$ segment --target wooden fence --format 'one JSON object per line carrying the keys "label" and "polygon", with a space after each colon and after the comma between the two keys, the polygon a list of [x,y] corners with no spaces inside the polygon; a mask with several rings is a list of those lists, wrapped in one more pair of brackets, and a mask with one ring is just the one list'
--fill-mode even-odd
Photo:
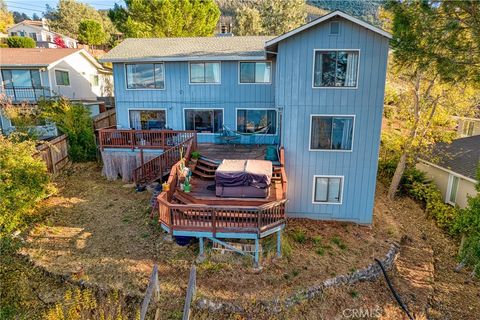
{"label": "wooden fence", "polygon": [[44,160],[47,166],[48,172],[54,174],[58,173],[68,162],[68,150],[67,137],[65,134],[52,139],[54,140],[47,141],[38,146],[37,147],[37,152],[32,156],[40,158]]}
{"label": "wooden fence", "polygon": [[158,303],[160,298],[160,289],[158,275],[158,267],[155,263],[153,269],[147,289],[145,295],[141,308],[140,315],[140,320],[145,320],[147,315],[148,310],[151,299],[153,295],[156,305],[155,320],[160,319],[160,311]]}
{"label": "wooden fence", "polygon": [[111,109],[107,111],[99,114],[93,117],[93,121],[94,129],[97,130],[104,128],[108,128],[116,126],[116,113],[115,109]]}

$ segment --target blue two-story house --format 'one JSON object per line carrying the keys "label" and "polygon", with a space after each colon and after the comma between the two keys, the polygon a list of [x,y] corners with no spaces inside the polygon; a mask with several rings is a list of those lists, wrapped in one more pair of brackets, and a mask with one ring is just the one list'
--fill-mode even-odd
{"label": "blue two-story house", "polygon": [[[235,144],[255,144],[278,145],[283,150],[279,165],[288,177],[285,213],[290,217],[351,221],[369,225],[372,220],[387,62],[390,34],[337,10],[278,37],[229,37],[126,39],[100,60],[113,63],[113,67],[118,131],[144,132],[167,128],[179,131],[195,131],[199,146],[203,143],[225,144],[230,133],[238,136]],[[116,143],[109,139],[111,148],[120,145],[119,139]],[[148,149],[148,144],[142,139],[143,149]],[[191,203],[206,203],[204,197],[196,202]],[[186,196],[179,200],[187,201]],[[130,140],[124,144],[134,143]]]}

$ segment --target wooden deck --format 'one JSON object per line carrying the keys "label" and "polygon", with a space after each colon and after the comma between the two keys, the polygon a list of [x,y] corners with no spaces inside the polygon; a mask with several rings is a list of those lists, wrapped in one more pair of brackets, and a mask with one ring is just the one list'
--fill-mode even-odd
{"label": "wooden deck", "polygon": [[204,143],[202,144],[198,144],[197,149],[202,156],[213,160],[220,161],[224,159],[252,159],[263,160],[265,156],[267,145],[250,145],[242,144],[232,145],[222,144]]}

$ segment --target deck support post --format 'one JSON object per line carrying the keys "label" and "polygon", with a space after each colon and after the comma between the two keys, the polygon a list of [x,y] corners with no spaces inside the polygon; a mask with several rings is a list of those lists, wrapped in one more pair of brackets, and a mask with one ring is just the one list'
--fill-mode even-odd
{"label": "deck support post", "polygon": [[255,238],[255,245],[254,262],[254,268],[257,269],[261,269],[260,265],[259,264],[259,237]]}
{"label": "deck support post", "polygon": [[281,249],[281,228],[278,232],[277,230],[277,257],[281,257],[282,256]]}
{"label": "deck support post", "polygon": [[199,255],[197,259],[198,264],[199,263],[201,263],[205,260],[204,247],[204,239],[203,237],[199,237]]}

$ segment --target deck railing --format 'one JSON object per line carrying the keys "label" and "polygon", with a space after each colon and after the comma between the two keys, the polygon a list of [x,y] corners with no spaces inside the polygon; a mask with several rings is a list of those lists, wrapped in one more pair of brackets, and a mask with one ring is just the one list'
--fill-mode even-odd
{"label": "deck railing", "polygon": [[281,172],[282,193],[283,198],[286,199],[288,181],[285,168],[285,151],[283,146],[279,148],[279,159],[281,166],[280,170]]}
{"label": "deck railing", "polygon": [[169,170],[184,156],[186,156],[187,162],[191,153],[196,147],[196,133],[193,136],[189,136],[186,140],[181,142],[177,145],[168,149],[160,155],[144,163],[140,166],[134,169],[133,176],[134,181],[137,185],[151,182],[161,178]]}
{"label": "deck railing", "polygon": [[[284,196],[283,200],[274,201],[258,206],[252,206],[224,205],[220,206],[205,204],[179,204],[173,203],[174,195],[179,179],[181,160],[172,167],[167,182],[170,186],[169,190],[163,192],[157,197],[160,222],[169,228],[171,233],[173,230],[196,231],[211,232],[214,237],[217,232],[232,232],[253,233],[258,234],[267,230],[275,227],[284,223],[286,218],[285,205],[287,201]],[[282,174],[282,186],[284,180],[286,182],[286,176]],[[187,162],[190,154],[187,152],[185,162]]]}
{"label": "deck railing", "polygon": [[188,139],[196,135],[195,131],[156,130],[129,130],[107,129],[101,129],[99,132],[99,143],[102,150],[105,148],[120,148],[143,149],[168,149],[176,146],[184,142]]}
{"label": "deck railing", "polygon": [[11,101],[15,103],[24,102],[35,102],[43,98],[49,98],[53,96],[51,91],[49,87],[19,87],[17,86],[7,87],[3,86],[5,87],[0,87],[0,92],[6,95]]}

